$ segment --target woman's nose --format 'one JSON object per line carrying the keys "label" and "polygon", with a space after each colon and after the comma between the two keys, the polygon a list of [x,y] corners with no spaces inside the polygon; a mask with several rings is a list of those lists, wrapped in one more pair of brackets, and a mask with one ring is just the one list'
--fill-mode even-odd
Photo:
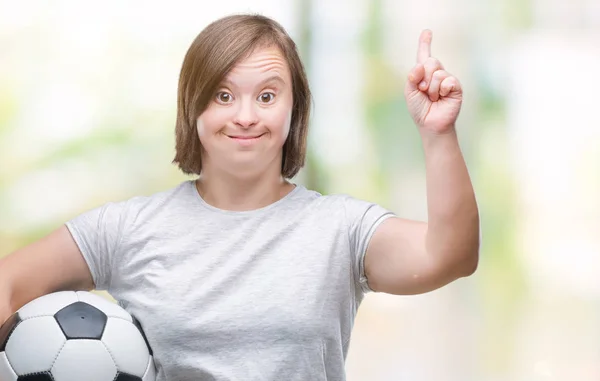
{"label": "woman's nose", "polygon": [[258,119],[256,111],[256,106],[252,100],[246,99],[240,102],[238,109],[235,115],[234,122],[235,123],[244,128],[248,128],[254,125],[258,122]]}

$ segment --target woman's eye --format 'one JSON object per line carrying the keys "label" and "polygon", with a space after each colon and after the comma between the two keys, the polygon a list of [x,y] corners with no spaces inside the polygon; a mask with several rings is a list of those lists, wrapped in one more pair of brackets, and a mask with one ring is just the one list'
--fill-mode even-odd
{"label": "woman's eye", "polygon": [[265,103],[269,103],[273,101],[275,95],[272,93],[264,93],[259,96],[259,98],[260,102]]}
{"label": "woman's eye", "polygon": [[232,95],[228,93],[224,92],[218,92],[216,96],[217,100],[221,103],[227,103],[231,102],[232,98]]}

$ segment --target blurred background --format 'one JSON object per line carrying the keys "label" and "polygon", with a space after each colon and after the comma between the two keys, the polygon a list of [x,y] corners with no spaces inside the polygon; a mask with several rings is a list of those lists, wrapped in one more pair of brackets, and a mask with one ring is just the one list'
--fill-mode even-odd
{"label": "blurred background", "polygon": [[597,94],[600,87],[600,0],[338,0],[267,0],[214,2],[182,0],[163,2],[106,0],[102,2],[21,0],[0,0],[0,257],[37,239],[79,213],[104,203],[167,189],[186,179],[171,163],[174,153],[174,131],[178,74],[185,52],[201,29],[216,18],[232,13],[258,12],[280,21],[300,46],[315,97],[308,164],[295,181],[324,193],[345,193],[381,204],[406,218],[426,219],[424,159],[419,137],[405,107],[402,91],[407,73],[415,62],[418,36],[423,28],[433,29],[432,53],[464,84],[465,99],[458,126],[461,143],[474,183],[481,212],[483,238],[480,266],[476,274],[429,294],[405,297],[369,293],[359,310],[347,361],[348,381],[519,381],[600,381],[600,117]]}

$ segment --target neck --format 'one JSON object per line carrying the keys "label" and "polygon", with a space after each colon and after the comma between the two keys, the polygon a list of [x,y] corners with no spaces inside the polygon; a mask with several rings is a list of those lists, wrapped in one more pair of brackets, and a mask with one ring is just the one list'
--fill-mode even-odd
{"label": "neck", "polygon": [[249,178],[241,178],[222,173],[217,174],[209,172],[203,171],[202,175],[196,181],[196,187],[200,195],[206,203],[214,207],[225,210],[234,211],[246,211],[258,209],[269,205],[279,200],[293,190],[294,185],[290,183],[281,176],[274,176],[270,174]]}

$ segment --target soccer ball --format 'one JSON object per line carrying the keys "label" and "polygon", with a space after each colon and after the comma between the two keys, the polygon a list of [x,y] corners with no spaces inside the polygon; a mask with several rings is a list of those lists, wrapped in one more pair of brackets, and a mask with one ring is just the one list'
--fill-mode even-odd
{"label": "soccer ball", "polygon": [[93,293],[80,291],[62,291],[43,296],[28,303],[11,316],[0,329],[0,381],[155,381],[156,377],[152,353],[145,336],[138,322],[121,307]]}

